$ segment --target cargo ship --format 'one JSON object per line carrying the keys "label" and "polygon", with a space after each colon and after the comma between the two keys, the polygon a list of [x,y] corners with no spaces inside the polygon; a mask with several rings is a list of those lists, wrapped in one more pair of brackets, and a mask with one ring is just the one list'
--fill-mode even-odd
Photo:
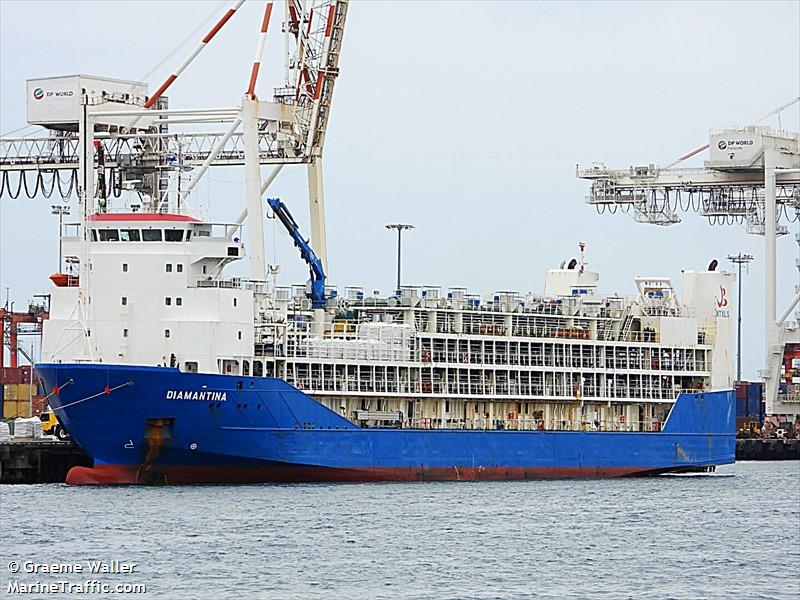
{"label": "cargo ship", "polygon": [[[266,2],[250,78],[239,107],[171,108],[164,93],[234,14],[248,8],[236,0],[179,67],[151,95],[147,83],[83,75],[31,79],[26,86],[28,124],[48,129],[48,136],[4,140],[3,167],[19,171],[15,186],[6,174],[0,181],[0,195],[59,191],[66,201],[77,194],[77,223],[59,223],[63,259],[53,277],[49,317],[43,324],[41,360],[35,367],[50,406],[72,439],[94,460],[93,468],[74,467],[66,481],[76,484],[192,483],[497,479],[631,476],[707,469],[734,461],[736,412],[731,369],[731,274],[709,269],[684,272],[681,296],[667,277],[637,277],[632,297],[600,294],[598,273],[589,270],[583,255],[546,272],[542,294],[500,291],[484,296],[459,288],[399,286],[386,295],[352,287],[339,290],[329,285],[322,185],[322,157],[349,2],[338,0],[283,3],[284,79],[269,101],[258,99],[256,84],[273,2]],[[196,186],[210,167],[244,166],[245,206],[236,222],[216,223],[199,210]],[[309,283],[283,288],[265,258],[264,211],[281,222],[309,269]],[[311,239],[307,240],[281,199],[262,200],[281,168],[301,164],[307,173]],[[246,255],[250,278],[234,276]],[[61,220],[65,207],[52,207]]]}
{"label": "cargo ship", "polygon": [[[90,277],[54,277],[49,319],[44,323],[42,362],[35,366],[51,406],[70,435],[94,461],[94,468],[76,467],[68,474],[68,484],[91,484],[514,479],[560,477],[609,477],[692,471],[735,461],[735,397],[731,380],[731,273],[685,270],[682,301],[667,277],[637,277],[635,297],[605,296],[598,293],[599,275],[587,269],[583,257],[546,272],[543,295],[499,291],[485,299],[462,288],[404,287],[387,296],[365,294],[361,288],[347,288],[341,295],[312,275],[310,284],[292,287],[224,275],[225,269],[246,256],[234,224],[213,224],[179,213],[97,212],[61,240],[69,263],[91,260]],[[300,246],[304,243],[284,204],[276,199],[269,202]],[[312,267],[316,258],[307,243],[302,253]]]}

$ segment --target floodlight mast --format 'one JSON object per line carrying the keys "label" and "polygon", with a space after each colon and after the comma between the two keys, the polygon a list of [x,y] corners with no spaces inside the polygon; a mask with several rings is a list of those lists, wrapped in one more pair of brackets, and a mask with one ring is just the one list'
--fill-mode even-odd
{"label": "floodlight mast", "polygon": [[738,281],[737,320],[737,381],[741,381],[741,346],[742,336],[741,332],[742,316],[742,269],[743,265],[748,265],[754,258],[752,255],[739,253],[736,255],[730,255],[726,258],[738,267]]}
{"label": "floodlight mast", "polygon": [[400,296],[401,282],[401,240],[403,231],[408,230],[415,229],[415,226],[410,224],[402,224],[399,223],[395,224],[388,224],[384,227],[389,230],[397,230],[397,273],[396,294]]}

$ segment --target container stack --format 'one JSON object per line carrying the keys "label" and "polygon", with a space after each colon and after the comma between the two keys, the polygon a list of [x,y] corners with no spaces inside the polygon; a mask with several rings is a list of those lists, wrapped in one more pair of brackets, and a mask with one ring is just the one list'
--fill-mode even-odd
{"label": "container stack", "polygon": [[765,414],[765,404],[763,398],[763,382],[753,382],[741,381],[736,383],[736,409],[737,429],[747,429],[753,426],[761,427],[763,423]]}
{"label": "container stack", "polygon": [[3,408],[2,417],[5,419],[15,419],[21,417],[31,417],[31,403],[32,397],[36,395],[36,390],[32,390],[30,384],[25,384],[11,383],[3,385]]}
{"label": "container stack", "polygon": [[38,382],[29,365],[18,367],[6,367],[0,368],[0,418],[7,419],[25,418],[37,415],[43,412],[46,402],[39,392]]}

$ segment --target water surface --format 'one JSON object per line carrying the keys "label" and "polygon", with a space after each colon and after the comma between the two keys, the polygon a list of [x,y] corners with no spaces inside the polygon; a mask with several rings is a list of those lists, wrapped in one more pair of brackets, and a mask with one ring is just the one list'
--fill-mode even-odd
{"label": "water surface", "polygon": [[[719,469],[716,474],[635,479],[504,482],[438,482],[424,483],[90,488],[46,485],[0,487],[1,598],[6,595],[9,576],[21,582],[49,581],[48,575],[8,574],[7,562],[66,563],[113,559],[138,564],[135,575],[91,576],[110,583],[129,582],[148,586],[143,598],[475,598],[742,598],[797,599],[800,595],[800,462],[742,463]],[[53,575],[52,580],[86,580],[88,575]]]}

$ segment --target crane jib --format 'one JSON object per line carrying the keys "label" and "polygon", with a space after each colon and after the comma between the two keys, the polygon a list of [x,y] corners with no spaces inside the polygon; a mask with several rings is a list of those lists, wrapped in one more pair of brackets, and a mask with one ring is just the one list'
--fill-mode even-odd
{"label": "crane jib", "polygon": [[299,249],[302,257],[309,267],[311,282],[311,299],[313,308],[322,308],[326,305],[325,288],[326,277],[322,262],[316,255],[310,244],[300,233],[299,228],[285,204],[279,198],[268,198],[267,202],[294,241],[295,246]]}

